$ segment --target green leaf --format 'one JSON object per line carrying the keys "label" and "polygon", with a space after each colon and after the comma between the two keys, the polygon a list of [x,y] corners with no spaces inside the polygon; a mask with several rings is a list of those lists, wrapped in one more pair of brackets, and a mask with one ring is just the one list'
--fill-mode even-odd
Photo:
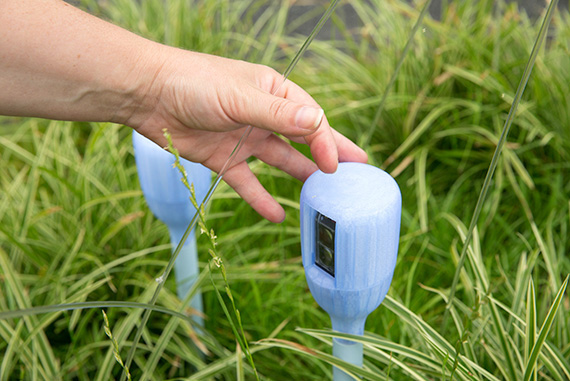
{"label": "green leaf", "polygon": [[[536,335],[536,299],[534,285],[531,277],[528,283],[527,297],[526,314],[525,348],[524,359],[525,363],[529,363],[529,358],[533,347],[535,343]],[[535,378],[537,373],[533,371]]]}
{"label": "green leaf", "polygon": [[[476,226],[494,174],[502,150],[504,146],[518,107],[531,74],[543,41],[546,37],[551,20],[558,0],[552,0],[544,17],[542,24],[523,74],[521,78],[512,104],[490,164],[473,213],[466,236],[459,263],[456,269],[454,277],[452,282],[448,304],[448,309],[455,295],[457,285],[460,273],[467,255],[467,251],[472,237],[473,232]],[[447,315],[447,308],[443,321],[444,326]],[[510,375],[514,378],[514,369],[512,369]]]}
{"label": "green leaf", "polygon": [[339,359],[333,355],[322,352],[291,341],[279,339],[264,339],[257,342],[258,345],[273,348],[281,348],[291,350],[302,354],[307,357],[325,362],[340,369],[357,381],[360,377],[365,377],[365,379],[375,381],[382,381],[386,380],[386,376],[382,374],[378,374]]}
{"label": "green leaf", "polygon": [[555,318],[557,312],[562,302],[563,298],[570,276],[567,276],[558,292],[541,328],[535,343],[534,344],[525,368],[523,380],[526,381],[530,380],[537,363],[538,357],[549,333]]}

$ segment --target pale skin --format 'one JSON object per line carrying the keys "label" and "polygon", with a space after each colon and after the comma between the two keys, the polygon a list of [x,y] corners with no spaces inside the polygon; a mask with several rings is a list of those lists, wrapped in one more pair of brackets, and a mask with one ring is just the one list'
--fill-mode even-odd
{"label": "pale skin", "polygon": [[[281,75],[268,67],[170,47],[150,41],[81,11],[59,0],[0,0],[0,115],[29,116],[63,120],[109,122],[127,125],[162,146],[166,144],[162,131],[166,128],[171,134],[175,145],[183,157],[219,172],[248,125],[255,127],[224,177],[225,181],[262,216],[273,222],[281,222],[285,217],[284,210],[263,187],[249,168],[245,160],[253,156],[303,181],[318,168],[327,173],[335,172],[339,161],[367,162],[366,153],[330,126],[319,105],[301,88],[289,80],[283,84]],[[308,159],[275,133],[309,145],[314,162]]]}

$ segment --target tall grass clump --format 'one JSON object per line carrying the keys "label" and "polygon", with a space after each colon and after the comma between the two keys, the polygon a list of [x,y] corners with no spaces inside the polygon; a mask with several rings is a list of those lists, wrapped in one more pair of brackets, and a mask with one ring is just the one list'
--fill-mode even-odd
{"label": "tall grass clump", "polygon": [[[364,343],[364,369],[355,368],[330,357],[332,338],[346,336],[331,331],[328,316],[315,304],[305,282],[300,256],[298,203],[301,184],[255,159],[249,163],[262,182],[288,210],[287,220],[278,226],[262,220],[222,182],[203,218],[216,232],[215,254],[223,258],[225,274],[209,266],[212,235],[198,239],[202,275],[196,287],[204,292],[205,328],[195,326],[185,302],[176,297],[174,279],[167,278],[154,306],[147,304],[171,255],[167,228],[154,218],[146,206],[137,179],[128,128],[104,123],[75,123],[13,118],[0,120],[0,379],[56,379],[103,380],[119,378],[145,310],[153,310],[128,370],[133,379],[253,379],[288,380],[319,380],[331,377],[331,363],[369,380],[485,379],[490,380],[570,379],[570,301],[568,297],[570,205],[570,15],[556,11],[518,108],[469,243],[453,297],[451,288],[477,200],[547,8],[536,21],[512,5],[491,1],[445,2],[440,15],[420,17],[426,1],[358,0],[349,2],[358,19],[355,26],[346,26],[343,17],[332,15],[333,39],[316,40],[290,77],[320,101],[332,125],[368,150],[370,162],[392,174],[402,189],[403,205],[399,258],[390,292],[383,305],[368,318],[365,336],[355,339]],[[82,8],[149,38],[176,46],[267,64],[282,71],[306,38],[295,31],[305,19],[287,19],[292,2],[116,0],[101,1],[79,1]],[[239,331],[231,310],[239,310]]]}

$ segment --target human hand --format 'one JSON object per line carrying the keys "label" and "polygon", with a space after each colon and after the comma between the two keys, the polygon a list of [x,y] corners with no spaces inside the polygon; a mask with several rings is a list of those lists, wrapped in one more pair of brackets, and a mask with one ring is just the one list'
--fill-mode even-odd
{"label": "human hand", "polygon": [[[224,180],[262,216],[273,222],[281,222],[285,216],[284,210],[263,187],[248,167],[246,159],[253,156],[303,181],[318,168],[327,173],[335,172],[339,161],[367,162],[367,154],[345,137],[331,128],[319,105],[302,89],[290,81],[283,82],[281,75],[267,67],[224,58],[165,47],[161,47],[159,70],[140,107],[125,123],[162,146],[166,143],[162,132],[165,127],[171,135],[175,146],[183,157],[202,164],[216,172],[221,170],[248,125],[255,127],[224,175]],[[274,133],[278,133],[294,141],[308,144],[316,164]]]}
{"label": "human hand", "polygon": [[[259,183],[244,161],[249,157],[255,156],[303,181],[318,167],[325,172],[334,172],[339,161],[366,162],[367,156],[362,150],[331,128],[318,105],[307,93],[289,80],[282,85],[282,76],[268,67],[172,48],[152,42],[83,12],[62,1],[13,0],[0,2],[0,46],[1,53],[10,59],[0,60],[0,114],[7,115],[40,117],[65,120],[108,121],[129,125],[162,146],[166,144],[161,130],[168,129],[177,148],[185,158],[203,164],[216,172],[220,171],[248,125],[255,127],[223,179],[263,216],[274,222],[283,221],[284,211]],[[279,137],[274,132],[309,145],[316,165]]]}

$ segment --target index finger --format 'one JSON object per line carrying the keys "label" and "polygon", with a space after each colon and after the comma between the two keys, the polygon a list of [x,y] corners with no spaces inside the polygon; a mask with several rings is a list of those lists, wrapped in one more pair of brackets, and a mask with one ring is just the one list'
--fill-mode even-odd
{"label": "index finger", "polygon": [[[339,162],[339,158],[352,161],[366,162],[367,158],[366,153],[355,144],[331,127],[325,114],[322,119],[320,124],[315,132],[309,135],[304,136],[305,142],[309,145],[311,153],[315,162],[322,171],[326,173],[332,173],[336,171]],[[311,105],[316,107],[320,107],[316,101],[303,89],[292,81],[287,80],[279,88],[275,95],[300,103]]]}

